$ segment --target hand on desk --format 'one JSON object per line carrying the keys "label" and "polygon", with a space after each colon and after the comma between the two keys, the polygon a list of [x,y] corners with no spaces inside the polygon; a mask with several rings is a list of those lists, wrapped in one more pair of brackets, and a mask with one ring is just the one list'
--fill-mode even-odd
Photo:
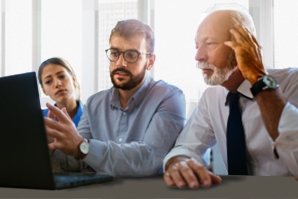
{"label": "hand on desk", "polygon": [[[48,118],[44,118],[48,139],[49,137],[49,142],[48,146],[49,146],[50,153],[54,151],[55,149],[59,149],[60,150],[67,155],[69,155],[76,156],[78,152],[78,147],[81,142],[82,142],[83,138],[77,133],[76,128],[73,122],[67,113],[68,112],[64,109],[61,110],[58,108],[49,104],[47,104],[50,113]],[[58,121],[55,120],[56,117]]]}
{"label": "hand on desk", "polygon": [[174,157],[167,162],[169,162],[166,166],[166,170],[164,174],[164,180],[167,186],[173,187],[184,188],[188,187],[191,188],[197,188],[201,186],[205,187],[205,188],[209,187],[212,183],[214,184],[218,184],[221,182],[221,178],[208,170],[200,163],[193,159],[182,157],[176,156],[178,157]]}

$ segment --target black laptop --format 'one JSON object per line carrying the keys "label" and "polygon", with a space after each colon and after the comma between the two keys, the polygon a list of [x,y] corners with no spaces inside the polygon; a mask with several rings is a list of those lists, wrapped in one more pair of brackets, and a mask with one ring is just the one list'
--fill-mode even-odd
{"label": "black laptop", "polygon": [[112,181],[113,177],[105,174],[76,172],[72,173],[68,172],[57,173],[53,173],[47,143],[47,139],[42,112],[41,110],[39,96],[37,81],[35,71],[26,73],[3,77],[0,78],[0,160],[0,187],[30,188],[35,189],[60,189],[105,182]]}

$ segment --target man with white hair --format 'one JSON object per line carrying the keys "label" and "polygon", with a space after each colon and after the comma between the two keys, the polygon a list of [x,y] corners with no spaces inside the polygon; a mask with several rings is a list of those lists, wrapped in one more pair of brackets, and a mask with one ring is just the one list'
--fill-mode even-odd
{"label": "man with white hair", "polygon": [[[262,61],[261,48],[256,39],[254,24],[250,15],[240,6],[226,7],[217,5],[210,9],[198,27],[195,40],[197,51],[195,57],[198,63],[198,68],[202,69],[205,82],[213,87],[207,88],[190,118],[178,138],[174,147],[164,159],[164,180],[167,186],[185,187],[196,188],[200,186],[209,187],[212,183],[217,184],[221,182],[221,178],[205,168],[210,162],[209,149],[217,143],[223,159],[225,167],[229,175],[289,176],[298,176],[298,122],[298,69],[291,68],[283,69],[273,69],[265,68]],[[240,109],[238,117],[229,116],[233,110],[239,110],[240,105]],[[234,93],[238,101],[229,102]],[[237,128],[236,134],[230,133]],[[241,145],[239,149],[235,145]],[[237,108],[233,108],[235,103]]]}

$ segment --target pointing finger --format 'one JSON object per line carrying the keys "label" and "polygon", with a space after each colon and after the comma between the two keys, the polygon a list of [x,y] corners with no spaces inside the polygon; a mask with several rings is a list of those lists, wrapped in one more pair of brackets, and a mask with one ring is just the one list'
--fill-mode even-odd
{"label": "pointing finger", "polygon": [[49,114],[53,114],[60,122],[71,122],[69,116],[65,115],[66,114],[57,107],[53,106],[48,103],[46,105],[50,111],[51,113]]}

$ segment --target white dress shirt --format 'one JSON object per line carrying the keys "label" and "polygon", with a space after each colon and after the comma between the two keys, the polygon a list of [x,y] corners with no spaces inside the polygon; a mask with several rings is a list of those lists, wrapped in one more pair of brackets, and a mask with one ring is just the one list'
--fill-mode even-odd
{"label": "white dress shirt", "polygon": [[[242,110],[242,119],[245,133],[249,171],[251,175],[268,176],[284,176],[291,175],[298,176],[298,81],[298,69],[290,68],[286,69],[267,69],[270,74],[277,78],[281,90],[286,97],[288,102],[284,108],[278,125],[279,137],[273,142],[263,122],[258,104],[250,92],[251,84],[246,80],[241,84],[237,90],[247,97],[240,97],[240,106]],[[226,137],[227,121],[230,107],[225,105],[227,95],[229,91],[221,86],[215,86],[207,88],[177,140],[175,146],[164,159],[164,167],[169,158],[179,155],[185,155],[194,158],[206,166],[210,163],[210,156],[209,149],[217,143],[222,156],[226,171],[227,171],[227,154]],[[278,160],[273,153],[275,147],[279,157]]]}

